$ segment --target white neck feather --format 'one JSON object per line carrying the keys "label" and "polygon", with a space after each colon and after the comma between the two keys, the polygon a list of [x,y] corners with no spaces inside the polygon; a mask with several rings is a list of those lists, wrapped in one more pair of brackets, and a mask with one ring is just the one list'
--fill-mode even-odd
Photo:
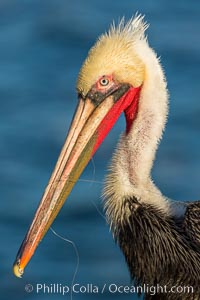
{"label": "white neck feather", "polygon": [[106,179],[104,195],[107,200],[105,204],[107,211],[108,218],[114,212],[120,211],[119,207],[127,197],[136,197],[138,201],[145,203],[151,204],[162,210],[166,213],[169,213],[169,202],[161,193],[151,180],[151,171],[156,151],[165,126],[168,109],[168,96],[165,78],[159,60],[154,52],[148,45],[146,41],[142,40],[137,43],[134,47],[137,51],[138,55],[145,65],[145,77],[140,96],[138,114],[128,135],[124,134],[121,137],[117,148],[113,157],[109,173]]}

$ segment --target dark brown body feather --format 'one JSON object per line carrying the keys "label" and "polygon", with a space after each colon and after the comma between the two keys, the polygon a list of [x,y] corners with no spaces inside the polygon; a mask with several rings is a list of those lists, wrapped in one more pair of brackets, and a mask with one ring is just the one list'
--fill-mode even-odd
{"label": "dark brown body feather", "polygon": [[193,289],[193,293],[189,293],[185,292],[181,293],[158,293],[154,295],[146,294],[144,299],[149,300],[166,300],[164,299],[179,300],[183,299],[185,300],[200,299],[200,217],[200,202],[188,204],[184,219],[182,221],[170,218],[151,205],[141,204],[134,197],[125,201],[124,204],[130,211],[129,219],[124,218],[122,223],[115,228],[114,233],[118,243],[125,256],[126,261],[128,265],[131,277],[135,285],[164,286],[169,290],[174,286],[182,286],[180,287],[191,286]]}

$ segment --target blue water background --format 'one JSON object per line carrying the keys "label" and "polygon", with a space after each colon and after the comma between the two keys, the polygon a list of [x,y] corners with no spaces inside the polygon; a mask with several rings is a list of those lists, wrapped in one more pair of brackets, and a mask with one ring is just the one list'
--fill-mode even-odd
{"label": "blue water background", "polygon": [[[26,270],[22,280],[15,278],[12,273],[12,264],[57,159],[73,114],[77,101],[75,89],[76,78],[83,60],[99,34],[105,31],[111,22],[123,16],[130,17],[137,11],[146,15],[146,19],[151,25],[148,31],[149,42],[161,58],[167,78],[170,95],[170,113],[166,130],[158,152],[153,172],[153,178],[164,194],[176,200],[194,200],[200,198],[200,18],[200,2],[193,0],[178,1],[166,0],[155,1],[151,0],[120,1],[104,0],[99,1],[63,0],[1,0],[0,5],[0,134],[1,138],[0,149],[1,157],[0,180],[1,189],[0,222],[0,299],[30,299],[70,299],[69,295],[28,293],[24,291],[25,284],[30,283],[35,288],[37,282],[49,284],[58,283],[70,285],[76,265],[76,256],[72,246],[49,232],[41,243]],[[78,248],[80,263],[75,282],[82,284],[92,283],[100,287],[104,284],[114,283],[120,285],[129,285],[129,274],[122,254],[114,242],[104,219],[94,206],[103,211],[100,197],[104,175],[120,132],[124,130],[125,125],[123,115],[94,157],[94,164],[90,163],[80,179],[95,180],[101,183],[79,181],[53,224],[53,228],[60,234],[74,242]],[[73,299],[136,299],[130,294],[87,294],[73,294]]]}

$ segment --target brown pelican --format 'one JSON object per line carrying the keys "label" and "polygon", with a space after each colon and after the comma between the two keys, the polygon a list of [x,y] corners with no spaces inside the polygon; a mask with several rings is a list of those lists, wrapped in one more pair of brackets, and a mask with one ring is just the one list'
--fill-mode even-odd
{"label": "brown pelican", "polygon": [[124,112],[126,120],[126,130],[121,136],[110,166],[109,172],[106,178],[104,192],[106,216],[116,240],[124,254],[130,273],[131,278],[136,285],[146,284],[154,286],[165,286],[169,289],[175,286],[193,286],[193,293],[175,292],[163,293],[159,289],[154,296],[146,292],[145,299],[200,299],[200,202],[186,203],[175,203],[164,196],[155,185],[151,178],[151,171],[156,151],[165,126],[168,109],[168,95],[165,78],[160,62],[155,53],[150,47],[145,36],[146,25],[143,21],[143,17],[136,17],[126,23],[122,20],[118,26],[112,25],[108,33],[102,35],[90,51],[79,73],[77,87],[79,102],[69,131],[61,153],[30,227],[19,250],[14,266],[14,272],[16,276],[21,277],[26,266],[38,245],[54,220],[78,178],[93,155],[122,112]]}

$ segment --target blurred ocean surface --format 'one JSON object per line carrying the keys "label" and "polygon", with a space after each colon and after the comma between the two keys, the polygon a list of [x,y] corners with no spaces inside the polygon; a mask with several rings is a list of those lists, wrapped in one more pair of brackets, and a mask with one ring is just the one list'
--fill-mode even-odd
{"label": "blurred ocean surface", "polygon": [[[0,110],[1,158],[0,178],[1,190],[0,231],[1,236],[0,259],[0,299],[30,299],[70,299],[70,295],[35,293],[28,293],[24,290],[25,284],[30,283],[35,287],[37,283],[70,285],[77,263],[76,255],[72,246],[57,237],[50,231],[39,246],[26,271],[22,280],[15,278],[12,273],[12,264],[57,159],[73,114],[77,101],[75,89],[76,78],[82,62],[99,34],[105,31],[113,19],[117,21],[122,16],[130,17],[137,11],[146,15],[146,19],[151,25],[148,31],[149,42],[161,58],[167,77],[170,96],[170,113],[166,131],[158,152],[153,172],[153,178],[164,194],[176,200],[196,200],[200,198],[200,83],[200,2],[193,0],[177,1],[167,0],[155,1],[151,0],[119,1],[106,0],[98,1],[36,0],[32,1],[0,0],[0,92],[1,106]],[[101,196],[102,183],[108,163],[119,135],[124,129],[125,124],[122,116],[81,177],[82,180],[90,180],[99,182],[78,182],[53,225],[57,233],[73,241],[77,246],[80,258],[80,263],[75,282],[82,284],[92,283],[101,287],[105,283],[114,283],[120,285],[129,285],[129,274],[122,254],[114,242],[104,219],[97,210],[102,211]],[[107,292],[103,294],[74,294],[72,299],[137,299],[131,294],[112,294]]]}

